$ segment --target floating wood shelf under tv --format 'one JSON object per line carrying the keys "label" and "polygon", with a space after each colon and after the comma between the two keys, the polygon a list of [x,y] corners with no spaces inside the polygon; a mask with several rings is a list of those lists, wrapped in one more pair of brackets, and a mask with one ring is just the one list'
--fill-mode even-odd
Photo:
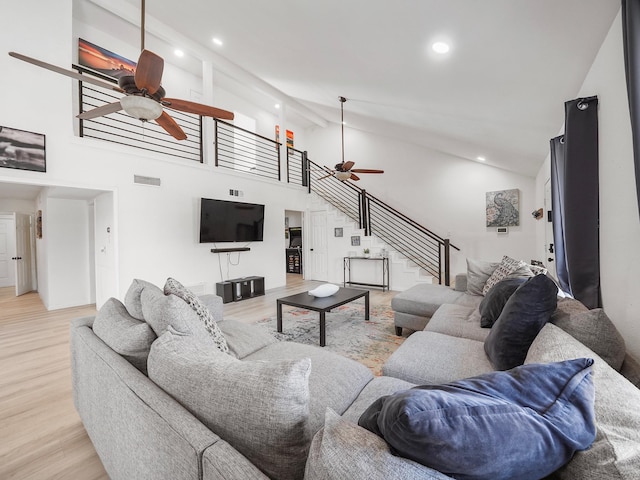
{"label": "floating wood shelf under tv", "polygon": [[213,253],[222,253],[235,252],[250,251],[250,247],[238,247],[234,248],[217,248],[211,249],[212,254]]}

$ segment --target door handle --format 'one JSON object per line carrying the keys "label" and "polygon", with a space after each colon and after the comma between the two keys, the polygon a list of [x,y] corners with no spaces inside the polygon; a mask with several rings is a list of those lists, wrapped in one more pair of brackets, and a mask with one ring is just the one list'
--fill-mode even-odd
{"label": "door handle", "polygon": [[313,247],[312,249],[311,247],[310,251],[314,251]]}
{"label": "door handle", "polygon": [[548,248],[549,253],[554,253],[554,244],[552,243],[549,244],[549,250]]}
{"label": "door handle", "polygon": [[553,262],[554,260],[555,259],[550,257],[546,260],[549,262]]}

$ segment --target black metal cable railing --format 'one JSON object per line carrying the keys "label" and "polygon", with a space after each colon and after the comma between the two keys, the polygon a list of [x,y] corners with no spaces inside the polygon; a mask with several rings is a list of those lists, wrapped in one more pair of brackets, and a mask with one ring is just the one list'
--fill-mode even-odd
{"label": "black metal cable railing", "polygon": [[287,147],[287,182],[299,185],[306,186],[307,184],[307,178],[305,170],[306,152],[300,151],[290,147]]}
{"label": "black metal cable railing", "polygon": [[450,285],[450,249],[460,250],[456,246],[451,244],[449,239],[445,239],[426,228],[349,181],[342,182],[336,179],[326,167],[322,167],[307,159],[309,183],[308,190],[315,193],[356,222],[365,231],[365,235],[375,235],[417,266],[438,279],[439,284]]}
{"label": "black metal cable railing", "polygon": [[[200,116],[171,110],[166,110],[184,131],[187,136],[187,140],[177,141],[154,121],[142,122],[130,116],[122,110],[108,115],[80,121],[79,136],[86,138],[91,138],[162,154],[177,158],[203,163],[202,134],[202,121]],[[79,82],[79,102],[80,112],[88,111],[100,106],[118,101],[122,95],[96,87],[89,83]],[[113,78],[105,76],[99,77],[106,82],[116,83]],[[75,67],[80,72],[85,71],[80,67]]]}
{"label": "black metal cable railing", "polygon": [[280,143],[221,120],[214,119],[215,135],[215,166],[230,169],[270,179],[280,180]]}

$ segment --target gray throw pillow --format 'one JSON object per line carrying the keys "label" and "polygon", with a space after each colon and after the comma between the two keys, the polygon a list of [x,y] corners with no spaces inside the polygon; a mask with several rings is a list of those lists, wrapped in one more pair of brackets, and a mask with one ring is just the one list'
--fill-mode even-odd
{"label": "gray throw pillow", "polygon": [[625,359],[626,352],[626,348],[624,339],[601,307],[583,312],[561,317],[556,319],[552,317],[551,322],[564,330],[596,353],[613,368],[619,372]]}
{"label": "gray throw pillow", "polygon": [[152,343],[156,339],[156,335],[148,324],[132,317],[122,303],[114,298],[109,298],[97,313],[92,327],[95,334],[113,350],[122,356],[146,375],[147,369],[147,359]]}
{"label": "gray throw pillow", "polygon": [[196,295],[176,280],[172,278],[168,278],[164,288],[165,295],[173,294],[185,301],[196,313],[211,336],[217,347],[224,353],[229,353],[229,349],[224,335],[221,331],[207,306],[200,301]]}
{"label": "gray throw pillow", "polygon": [[324,427],[315,436],[311,445],[304,476],[305,480],[363,479],[371,480],[405,479],[445,480],[449,477],[437,471],[405,458],[392,454],[388,445],[383,439],[356,424],[341,417],[331,409],[327,407]]}
{"label": "gray throw pillow", "polygon": [[499,266],[500,262],[489,262],[478,260],[467,259],[467,293],[475,295],[483,295],[482,291],[486,282],[492,274],[495,269]]}
{"label": "gray throw pillow", "polygon": [[148,361],[149,377],[193,414],[206,426],[238,450],[269,477],[281,479],[298,479],[303,477],[305,463],[311,439],[309,425],[309,376],[312,362],[309,358],[275,361],[241,361],[216,349],[208,348],[192,336],[179,334],[170,327],[168,331],[153,344]]}
{"label": "gray throw pillow", "polygon": [[505,255],[498,266],[492,273],[485,283],[482,292],[485,296],[491,288],[501,281],[508,277],[530,277],[534,275],[523,260],[517,260]]}
{"label": "gray throw pillow", "polygon": [[141,297],[142,292],[147,289],[157,292],[162,293],[161,289],[155,285],[146,281],[138,279],[134,279],[125,296],[124,305],[131,316],[139,320],[145,320],[142,310]]}
{"label": "gray throw pillow", "polygon": [[192,335],[203,341],[209,341],[210,346],[215,346],[208,332],[193,309],[177,296],[173,295],[166,295],[159,291],[148,289],[142,292],[141,298],[142,308],[146,321],[154,331],[158,337],[165,333],[170,325],[176,330],[184,334]]}

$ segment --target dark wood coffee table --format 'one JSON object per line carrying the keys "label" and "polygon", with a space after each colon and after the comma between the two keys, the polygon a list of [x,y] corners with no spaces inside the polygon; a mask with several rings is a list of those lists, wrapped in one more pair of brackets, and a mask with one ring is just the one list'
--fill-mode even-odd
{"label": "dark wood coffee table", "polygon": [[363,297],[365,298],[365,314],[364,319],[369,321],[369,291],[360,289],[340,288],[335,294],[327,297],[315,297],[305,292],[277,299],[277,331],[282,333],[282,306],[287,305],[306,309],[319,312],[320,316],[320,346],[324,347],[326,340],[326,331],[325,314],[335,308]]}

